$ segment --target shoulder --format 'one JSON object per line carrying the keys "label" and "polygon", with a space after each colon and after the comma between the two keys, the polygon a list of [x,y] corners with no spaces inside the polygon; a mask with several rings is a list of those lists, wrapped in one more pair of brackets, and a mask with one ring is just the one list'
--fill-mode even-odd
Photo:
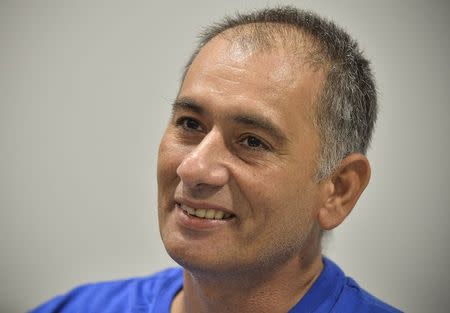
{"label": "shoulder", "polygon": [[119,280],[110,281],[86,284],[80,286],[63,295],[54,298],[31,311],[29,313],[74,312],[130,312],[140,307],[149,307],[162,293],[166,294],[170,292],[176,293],[182,286],[183,273],[181,268],[171,268],[149,276]]}
{"label": "shoulder", "polygon": [[355,280],[349,277],[345,277],[343,287],[339,295],[338,299],[332,312],[347,312],[370,313],[400,313],[401,311],[393,307],[379,299],[362,288],[359,285]]}

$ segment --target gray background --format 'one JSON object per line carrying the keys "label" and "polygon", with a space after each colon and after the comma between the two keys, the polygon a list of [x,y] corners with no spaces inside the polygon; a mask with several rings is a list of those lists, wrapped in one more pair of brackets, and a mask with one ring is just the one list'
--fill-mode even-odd
{"label": "gray background", "polygon": [[367,289],[384,300],[408,312],[448,312],[450,283],[449,256],[450,189],[449,149],[450,5],[445,1],[206,1],[109,1],[54,1],[0,1],[0,209],[0,312],[21,312],[80,283],[142,275],[173,265],[160,242],[156,217],[156,158],[158,143],[169,115],[170,104],[176,93],[181,72],[201,27],[239,9],[262,7],[268,4],[287,3],[314,10],[337,21],[354,35],[373,62],[380,93],[381,112],[370,156],[373,168],[371,184],[349,218],[326,241],[326,253]]}

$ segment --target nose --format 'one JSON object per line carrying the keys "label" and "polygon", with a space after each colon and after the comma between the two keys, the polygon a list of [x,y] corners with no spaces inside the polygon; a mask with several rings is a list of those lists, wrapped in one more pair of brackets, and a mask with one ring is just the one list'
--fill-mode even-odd
{"label": "nose", "polygon": [[177,173],[185,187],[192,189],[198,189],[200,186],[203,189],[217,189],[228,183],[230,174],[225,162],[227,150],[225,143],[221,134],[218,130],[212,129],[193,150],[188,153],[185,157],[177,169]]}

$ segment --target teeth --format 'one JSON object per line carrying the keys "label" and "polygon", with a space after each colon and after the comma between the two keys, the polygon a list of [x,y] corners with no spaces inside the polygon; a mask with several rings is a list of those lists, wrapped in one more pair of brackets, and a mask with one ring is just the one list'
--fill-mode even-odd
{"label": "teeth", "polygon": [[185,207],[182,208],[184,209],[191,215],[195,215],[195,209],[194,209],[190,207],[185,206]]}
{"label": "teeth", "polygon": [[212,209],[195,209],[185,205],[181,205],[181,208],[190,215],[195,216],[200,218],[213,219],[219,220],[224,219],[231,217],[231,214],[216,210]]}
{"label": "teeth", "polygon": [[195,212],[195,214],[196,216],[201,218],[205,217],[206,214],[206,210],[204,209],[197,209]]}
{"label": "teeth", "polygon": [[212,209],[208,209],[205,216],[208,219],[213,219],[215,217],[215,213],[216,211]]}
{"label": "teeth", "polygon": [[215,211],[215,213],[214,218],[218,220],[222,219],[224,216],[224,212],[220,211]]}

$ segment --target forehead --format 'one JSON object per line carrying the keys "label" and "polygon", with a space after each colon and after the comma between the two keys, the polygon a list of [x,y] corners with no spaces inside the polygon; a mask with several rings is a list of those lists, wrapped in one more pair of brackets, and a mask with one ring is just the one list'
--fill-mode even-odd
{"label": "forehead", "polygon": [[261,90],[274,91],[279,89],[279,87],[288,88],[294,83],[295,78],[296,62],[282,49],[266,51],[253,48],[240,42],[222,37],[216,37],[203,47],[200,52],[191,65],[186,77],[183,85],[193,76],[197,79],[208,79],[218,83],[221,77],[220,86],[226,88],[239,87],[243,85],[248,85]]}
{"label": "forehead", "polygon": [[289,133],[297,131],[290,126],[301,123],[302,125],[311,124],[315,108],[315,101],[323,81],[323,73],[308,66],[298,55],[294,56],[285,49],[280,47],[267,50],[252,49],[237,42],[219,36],[213,39],[203,47],[192,63],[186,74],[178,97],[187,97],[208,106],[216,112],[225,111],[237,111],[253,112],[271,118]]}

